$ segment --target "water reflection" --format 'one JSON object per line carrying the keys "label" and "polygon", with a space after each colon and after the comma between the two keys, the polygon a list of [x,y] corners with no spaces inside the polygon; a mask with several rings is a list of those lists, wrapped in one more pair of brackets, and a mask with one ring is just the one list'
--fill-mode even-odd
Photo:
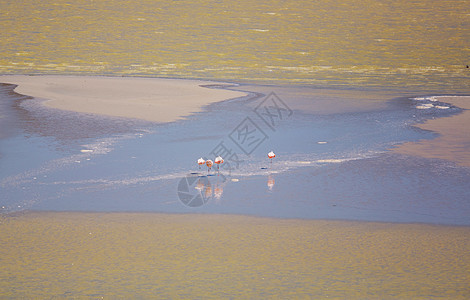
{"label": "water reflection", "polygon": [[199,207],[205,205],[210,197],[212,193],[211,185],[209,181],[207,176],[202,176],[197,173],[191,173],[184,177],[179,181],[178,188],[178,196],[182,204],[189,207]]}
{"label": "water reflection", "polygon": [[198,207],[207,204],[213,198],[218,204],[223,194],[223,189],[227,181],[227,177],[220,173],[216,175],[210,175],[206,176],[199,173],[191,173],[180,180],[178,187],[178,195],[181,202],[185,205],[191,207]]}
{"label": "water reflection", "polygon": [[273,175],[271,174],[269,174],[268,177],[267,184],[269,192],[271,192],[275,184],[275,180]]}
{"label": "water reflection", "polygon": [[223,189],[227,181],[227,178],[219,173],[218,172],[214,189],[214,196],[215,200],[217,203],[221,201],[220,200],[223,194]]}
{"label": "water reflection", "polygon": [[206,199],[208,199],[212,198],[212,187],[209,182],[209,186],[208,184],[205,189],[205,193],[204,195]]}

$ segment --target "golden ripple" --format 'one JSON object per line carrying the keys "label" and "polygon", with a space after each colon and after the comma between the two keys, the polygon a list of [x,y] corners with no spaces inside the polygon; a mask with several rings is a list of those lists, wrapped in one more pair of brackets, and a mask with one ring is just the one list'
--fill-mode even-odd
{"label": "golden ripple", "polygon": [[431,298],[464,299],[469,297],[470,228],[416,224],[395,224],[364,222],[326,221],[273,219],[223,215],[128,213],[106,213],[29,212],[20,214],[3,216],[0,220],[0,238],[2,242],[0,249],[0,298],[101,298],[109,299],[124,298],[273,298],[307,298],[390,299]]}

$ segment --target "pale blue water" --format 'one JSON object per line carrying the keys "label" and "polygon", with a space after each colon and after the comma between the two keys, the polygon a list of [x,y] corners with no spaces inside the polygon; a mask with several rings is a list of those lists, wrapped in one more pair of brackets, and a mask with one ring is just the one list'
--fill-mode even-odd
{"label": "pale blue water", "polygon": [[[185,213],[230,213],[274,217],[321,219],[340,219],[457,224],[469,225],[470,201],[470,170],[446,161],[409,157],[390,153],[386,150],[398,143],[434,138],[435,134],[411,126],[426,119],[460,113],[460,108],[436,109],[417,109],[424,101],[415,101],[408,97],[384,100],[385,107],[326,114],[305,113],[297,110],[289,111],[289,101],[296,101],[295,96],[284,95],[282,100],[286,106],[269,127],[254,110],[266,97],[261,95],[209,105],[204,111],[177,122],[159,125],[136,121],[77,114],[44,108],[35,100],[23,97],[11,92],[11,87],[3,86],[0,95],[2,114],[9,117],[1,119],[4,136],[0,141],[0,206],[4,213],[22,210],[139,211]],[[218,174],[215,169],[207,176],[207,168],[199,169],[195,161],[200,157],[214,159],[217,147],[220,154],[222,144],[225,148],[225,163]],[[241,139],[237,140],[246,124],[258,126],[258,136],[248,137],[240,149]],[[265,155],[273,149],[277,156],[271,164]],[[321,105],[321,98],[310,98],[311,105]]]}

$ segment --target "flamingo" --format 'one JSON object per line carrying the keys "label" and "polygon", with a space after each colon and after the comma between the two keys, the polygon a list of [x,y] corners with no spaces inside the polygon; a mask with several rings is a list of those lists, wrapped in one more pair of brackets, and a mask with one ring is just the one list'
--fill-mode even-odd
{"label": "flamingo", "polygon": [[219,165],[223,163],[224,161],[222,157],[221,156],[217,156],[214,161],[217,165],[217,169],[219,170]]}
{"label": "flamingo", "polygon": [[208,173],[209,173],[213,164],[213,161],[209,159],[205,161],[206,165],[208,168]]}
{"label": "flamingo", "polygon": [[200,170],[201,166],[201,165],[205,164],[205,160],[201,157],[202,158],[198,159],[197,164],[198,162],[199,168]]}
{"label": "flamingo", "polygon": [[270,151],[267,155],[270,160],[271,166],[272,164],[272,159],[276,156],[274,152],[272,151]]}

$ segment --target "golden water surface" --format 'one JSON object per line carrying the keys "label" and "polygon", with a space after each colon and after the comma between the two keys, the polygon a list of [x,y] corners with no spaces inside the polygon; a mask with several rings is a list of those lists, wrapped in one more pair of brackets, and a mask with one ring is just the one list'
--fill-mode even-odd
{"label": "golden water surface", "polygon": [[0,225],[0,298],[43,299],[67,298],[120,299],[178,298],[207,299],[239,298],[244,299],[340,298],[347,299],[430,299],[440,297],[447,299],[468,299],[470,295],[470,251],[470,228],[413,224],[271,219],[223,215],[179,215],[144,213],[67,213],[28,212],[3,216]]}
{"label": "golden water surface", "polygon": [[470,8],[467,0],[366,0],[362,1],[314,0],[263,1],[195,0],[166,1],[160,0],[76,0],[14,1],[0,0],[0,73],[27,74],[99,74],[216,79],[223,80],[317,85],[410,88],[445,91],[468,91],[470,87],[470,71],[465,66],[470,64]]}

